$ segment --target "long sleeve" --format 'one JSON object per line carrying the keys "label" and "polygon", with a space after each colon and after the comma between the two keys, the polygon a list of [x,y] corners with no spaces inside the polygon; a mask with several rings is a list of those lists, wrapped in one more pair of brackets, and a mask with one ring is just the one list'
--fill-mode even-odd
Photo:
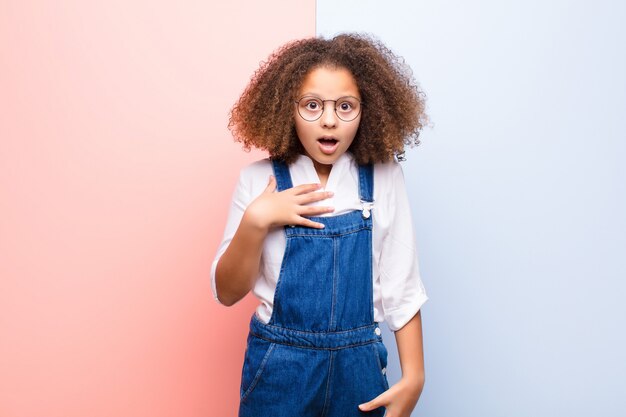
{"label": "long sleeve", "polygon": [[390,216],[390,222],[389,229],[383,240],[379,267],[383,309],[385,320],[392,331],[396,331],[403,327],[418,311],[428,298],[420,276],[413,224],[403,173],[400,165],[396,163],[392,173],[391,188],[388,195],[388,212]]}
{"label": "long sleeve", "polygon": [[226,250],[239,226],[244,213],[251,200],[250,195],[249,185],[246,179],[245,171],[241,171],[240,175],[232,197],[231,203],[224,233],[222,240],[218,248],[217,253],[211,267],[211,287],[215,301],[221,304],[217,294],[215,274],[219,259]]}

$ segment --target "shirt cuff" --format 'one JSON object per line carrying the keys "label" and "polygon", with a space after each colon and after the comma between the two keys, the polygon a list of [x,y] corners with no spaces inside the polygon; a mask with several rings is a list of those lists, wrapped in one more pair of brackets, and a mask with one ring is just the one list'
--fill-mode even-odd
{"label": "shirt cuff", "polygon": [[416,295],[413,301],[404,305],[403,307],[389,311],[385,311],[385,320],[390,330],[394,332],[398,331],[412,319],[422,306],[428,299],[428,296],[422,292]]}

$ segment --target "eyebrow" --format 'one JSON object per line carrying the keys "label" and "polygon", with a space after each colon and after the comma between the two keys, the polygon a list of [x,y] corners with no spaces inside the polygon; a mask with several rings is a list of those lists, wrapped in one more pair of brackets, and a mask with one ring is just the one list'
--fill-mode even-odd
{"label": "eyebrow", "polygon": [[[312,93],[306,93],[304,94],[299,96],[299,98],[310,97],[312,97],[322,99],[322,98],[320,95]],[[348,97],[351,97],[361,100],[358,96],[350,94],[339,95],[341,96],[337,97],[337,99]]]}

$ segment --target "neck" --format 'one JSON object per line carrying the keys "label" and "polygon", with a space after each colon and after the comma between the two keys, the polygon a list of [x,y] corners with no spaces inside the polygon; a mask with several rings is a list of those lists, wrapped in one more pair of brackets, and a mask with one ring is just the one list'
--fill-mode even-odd
{"label": "neck", "polygon": [[312,160],[314,166],[322,187],[325,187],[330,173],[333,166],[334,165],[331,165],[321,164],[314,160]]}
{"label": "neck", "polygon": [[316,171],[318,175],[323,175],[328,176],[333,166],[332,164],[321,164],[314,160],[313,159],[313,163]]}

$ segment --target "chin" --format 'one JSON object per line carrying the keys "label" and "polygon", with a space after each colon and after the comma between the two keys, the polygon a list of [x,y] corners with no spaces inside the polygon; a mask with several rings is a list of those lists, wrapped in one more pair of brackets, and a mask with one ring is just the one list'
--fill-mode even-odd
{"label": "chin", "polygon": [[310,158],[312,159],[318,163],[324,165],[331,165],[335,163],[338,160],[342,153],[335,153],[337,154],[329,155],[321,155],[314,157]]}

